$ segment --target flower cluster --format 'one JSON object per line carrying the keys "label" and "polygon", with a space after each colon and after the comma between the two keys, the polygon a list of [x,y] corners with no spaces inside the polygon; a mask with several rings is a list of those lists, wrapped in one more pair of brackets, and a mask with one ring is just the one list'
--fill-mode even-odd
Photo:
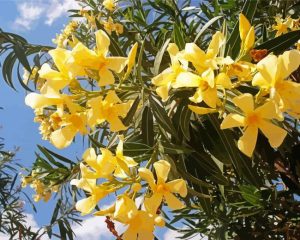
{"label": "flower cluster", "polygon": [[283,19],[279,16],[278,15],[275,19],[276,24],[275,24],[272,26],[273,30],[276,30],[276,36],[279,36],[288,32],[288,31],[292,31],[299,30],[300,28],[300,18],[296,19],[290,18],[292,17],[288,17],[284,19]]}
{"label": "flower cluster", "polygon": [[[134,45],[128,54],[128,57],[112,56],[109,53],[110,38],[102,29],[95,32],[96,44],[95,49],[91,50],[79,41],[71,50],[59,48],[49,51],[54,64],[44,63],[38,73],[41,84],[40,93],[29,93],[26,97],[25,101],[27,105],[34,109],[36,115],[35,121],[40,123],[40,130],[43,139],[48,140],[56,147],[61,149],[70,145],[77,133],[84,135],[91,133],[98,127],[104,124],[109,124],[110,131],[117,132],[128,129],[122,121],[132,105],[130,100],[124,102],[118,97],[116,83],[125,79],[130,73],[134,65],[138,44]],[[100,149],[101,154],[96,154],[95,148],[88,148],[83,155],[83,161],[80,165],[80,179],[72,179],[71,184],[86,192],[87,198],[80,200],[76,203],[76,209],[83,214],[88,214],[94,211],[100,200],[106,197],[115,195],[119,192],[115,202],[111,208],[98,211],[94,215],[105,215],[128,226],[128,228],[122,236],[122,239],[153,239],[154,226],[164,226],[164,220],[159,214],[164,201],[172,209],[181,209],[185,205],[173,194],[178,194],[182,197],[187,196],[187,188],[184,179],[178,179],[167,182],[171,164],[164,160],[159,160],[153,164],[157,179],[147,167],[141,167],[134,159],[123,154],[123,147],[124,137],[119,135],[119,141],[115,154],[105,148]],[[31,186],[36,190],[35,201],[43,199],[47,201],[52,193],[44,186],[43,182],[38,180],[31,180]],[[93,79],[96,90],[85,88],[83,82]],[[142,210],[135,202],[136,197],[142,198],[143,194],[145,199]],[[142,181],[147,190],[141,187]]]}
{"label": "flower cluster", "polygon": [[[156,86],[156,92],[165,102],[168,98],[170,89],[187,88],[193,88],[193,95],[188,99],[195,104],[188,105],[190,109],[197,114],[205,114],[219,112],[224,119],[221,125],[221,129],[239,127],[243,127],[243,135],[238,142],[238,148],[246,155],[251,157],[254,150],[258,134],[258,129],[267,137],[271,146],[275,148],[279,147],[288,133],[278,123],[284,120],[285,113],[297,119],[300,117],[299,107],[300,99],[300,84],[291,80],[290,75],[300,66],[300,52],[296,50],[285,51],[282,55],[278,56],[271,54],[267,56],[264,54],[257,64],[244,60],[254,46],[255,40],[254,27],[249,22],[243,14],[240,14],[239,23],[239,28],[241,43],[240,54],[235,62],[230,56],[220,56],[220,50],[225,46],[225,37],[220,31],[214,34],[206,52],[201,49],[194,43],[186,43],[184,50],[180,51],[174,43],[169,44],[168,50],[171,60],[171,66],[160,74],[152,79],[152,83]],[[247,85],[258,86],[259,92],[255,97],[249,93],[242,93],[238,90],[240,86]],[[239,108],[238,113],[228,113],[226,106],[226,101],[229,101]],[[258,55],[256,52],[254,62]]]}

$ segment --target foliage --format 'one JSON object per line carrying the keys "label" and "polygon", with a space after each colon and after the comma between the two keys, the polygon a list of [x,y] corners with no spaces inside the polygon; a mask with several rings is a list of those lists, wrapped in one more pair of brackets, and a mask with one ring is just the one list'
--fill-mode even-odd
{"label": "foliage", "polygon": [[4,145],[1,138],[0,149],[0,217],[0,233],[6,235],[10,236],[10,239],[36,239],[40,236],[38,232],[33,231],[30,226],[26,226],[26,216],[23,211],[24,198],[28,197],[22,193],[18,183],[18,171],[20,167],[16,161],[14,161],[14,153],[9,151],[4,151]]}
{"label": "foliage", "polygon": [[[79,222],[73,207],[84,214],[97,210],[94,214],[107,216],[109,229],[118,239],[151,238],[153,228],[164,224],[161,213],[167,204],[174,211],[174,218],[165,224],[174,229],[172,223],[184,220],[183,239],[198,234],[204,234],[213,239],[299,239],[299,147],[298,106],[300,94],[299,88],[299,50],[292,50],[299,41],[299,19],[296,1],[205,1],[193,4],[189,1],[156,0],[152,1],[118,1],[118,6],[112,1],[81,1],[83,9],[70,11],[73,17],[83,18],[81,23],[70,22],[54,42],[60,47],[49,51],[51,58],[45,60],[43,52],[52,48],[32,45],[17,35],[1,32],[2,45],[0,53],[7,54],[3,66],[4,80],[13,87],[12,70],[17,59],[29,73],[25,77],[26,88],[39,90],[40,94],[31,92],[26,98],[26,104],[34,109],[42,136],[59,149],[69,146],[78,133],[89,140],[89,146],[78,163],[40,146],[36,161],[31,172],[23,181],[33,184],[36,191],[36,200],[49,198],[53,192],[58,192],[58,203],[47,231],[51,238],[53,224],[58,224],[61,238],[74,238],[68,219]],[[117,192],[114,205],[107,209],[102,209],[100,199]],[[110,221],[118,221],[129,226],[123,235],[116,232]],[[144,210],[140,209],[133,201],[141,195],[144,199]],[[34,58],[34,64],[31,68],[27,56],[39,52]],[[80,195],[79,189],[84,189],[85,198]]]}

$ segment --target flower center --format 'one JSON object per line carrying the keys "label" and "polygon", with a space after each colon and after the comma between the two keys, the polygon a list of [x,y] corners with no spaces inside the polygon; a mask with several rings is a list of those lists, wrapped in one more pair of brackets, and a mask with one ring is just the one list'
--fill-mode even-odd
{"label": "flower center", "polygon": [[254,112],[255,113],[252,113],[248,114],[246,121],[247,125],[251,125],[254,126],[252,125],[256,126],[259,125],[260,120],[260,116]]}
{"label": "flower center", "polygon": [[164,185],[165,184],[159,184],[157,187],[157,191],[158,193],[162,193],[168,190],[166,188]]}

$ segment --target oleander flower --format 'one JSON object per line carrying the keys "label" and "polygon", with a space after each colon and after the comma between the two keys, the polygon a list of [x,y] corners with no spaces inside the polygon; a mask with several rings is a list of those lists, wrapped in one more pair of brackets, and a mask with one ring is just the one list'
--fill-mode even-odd
{"label": "oleander flower", "polygon": [[279,107],[281,111],[285,111],[294,117],[299,118],[300,116],[299,103],[300,105],[300,84],[292,81],[288,79],[291,73],[295,71],[299,67],[300,63],[300,52],[297,50],[291,50],[285,52],[278,57],[274,55],[269,55],[263,59],[257,64],[257,68],[258,72],[254,77],[252,83],[254,86],[258,86],[265,92],[270,94],[270,96],[276,103]]}
{"label": "oleander flower", "polygon": [[221,124],[221,129],[224,129],[236,127],[243,127],[243,135],[238,141],[238,148],[247,156],[251,157],[255,148],[256,143],[259,129],[267,138],[270,144],[274,148],[279,147],[287,134],[285,130],[276,125],[272,121],[273,119],[282,120],[282,116],[278,112],[275,105],[271,100],[262,105],[256,108],[255,109],[254,104],[253,95],[247,93],[234,98],[233,97],[233,102],[236,106],[240,108],[243,113],[243,115],[231,113],[226,116]]}
{"label": "oleander flower", "polygon": [[125,117],[129,109],[131,104],[130,102],[122,103],[118,96],[116,94],[114,90],[110,90],[104,99],[102,96],[90,99],[87,104],[90,108],[87,113],[88,122],[89,126],[93,128],[95,125],[100,124],[106,121],[110,124],[110,130],[115,132],[127,129],[127,128],[123,123],[119,117]]}
{"label": "oleander flower", "polygon": [[87,166],[85,164],[81,163],[80,164],[81,173],[83,178],[91,179],[104,178],[109,178],[114,171],[116,166],[116,160],[112,153],[107,149],[103,148],[100,148],[101,152],[101,155],[96,155],[94,148],[89,148],[84,152],[83,157],[83,159]]}
{"label": "oleander flower", "polygon": [[79,179],[75,179],[71,180],[70,185],[74,185],[78,188],[82,189],[90,195],[88,197],[78,201],[75,206],[77,210],[81,212],[83,216],[84,215],[88,214],[93,211],[96,206],[100,200],[107,196],[110,193],[115,191],[115,189],[107,188],[106,186],[102,185],[97,185],[96,180],[97,179],[88,179],[83,178]]}
{"label": "oleander flower", "polygon": [[72,53],[75,60],[76,64],[86,69],[86,71],[91,70],[97,71],[98,75],[98,82],[99,86],[103,86],[112,84],[115,82],[115,78],[112,72],[119,73],[123,70],[126,65],[127,58],[123,57],[115,57],[107,56],[110,43],[110,40],[107,34],[103,30],[99,30],[95,32],[96,40],[96,47],[95,52],[89,49],[80,42],[73,48]]}
{"label": "oleander flower", "polygon": [[128,225],[128,227],[122,236],[122,240],[151,240],[155,238],[153,234],[155,225],[160,226],[164,226],[164,222],[161,217],[160,217],[143,210],[138,210],[138,209],[134,201],[127,196],[123,195],[117,199],[115,207],[115,212],[113,218],[122,223]]}
{"label": "oleander flower", "polygon": [[177,78],[180,73],[188,71],[187,70],[187,62],[181,58],[181,53],[180,53],[177,45],[173,43],[170,43],[167,50],[170,56],[171,60],[171,66],[158,75],[152,79],[152,84],[153,84],[158,87],[156,89],[157,94],[161,97],[163,101],[167,100],[169,96],[169,91],[173,86],[176,82]]}
{"label": "oleander flower", "polygon": [[183,208],[184,204],[174,195],[174,193],[178,194],[182,197],[185,197],[187,195],[187,191],[186,182],[182,179],[178,179],[168,182],[167,183],[168,175],[170,171],[170,165],[167,161],[163,160],[159,160],[153,164],[157,177],[157,181],[155,182],[153,174],[149,169],[145,168],[139,168],[139,174],[142,179],[146,180],[149,185],[152,192],[152,196],[150,198],[146,198],[144,204],[147,211],[151,213],[156,213],[156,212],[162,201],[164,199],[169,207],[174,210]]}

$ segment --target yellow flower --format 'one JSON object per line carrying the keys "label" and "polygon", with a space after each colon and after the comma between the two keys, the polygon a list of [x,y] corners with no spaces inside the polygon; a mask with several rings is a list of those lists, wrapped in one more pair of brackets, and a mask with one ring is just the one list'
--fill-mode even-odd
{"label": "yellow flower", "polygon": [[79,43],[73,48],[72,53],[74,57],[76,63],[87,70],[89,69],[98,71],[99,78],[98,82],[99,86],[103,86],[112,84],[116,81],[112,72],[120,73],[124,68],[126,64],[127,58],[123,57],[108,57],[107,55],[110,43],[110,40],[107,34],[103,30],[99,30],[95,32],[96,38],[96,50],[94,51],[90,50],[85,46],[81,43]]}
{"label": "yellow flower", "polygon": [[128,176],[130,176],[130,172],[129,168],[137,166],[137,164],[133,159],[133,158],[126,156],[123,155],[123,145],[124,141],[123,136],[119,136],[119,142],[116,151],[116,169],[114,175],[117,177],[124,178]]}
{"label": "yellow flower", "polygon": [[92,179],[101,178],[109,178],[113,172],[116,177],[125,178],[130,176],[130,170],[129,168],[137,166],[137,163],[132,159],[134,158],[128,157],[123,155],[123,136],[119,136],[120,140],[116,150],[116,157],[107,149],[101,148],[102,155],[97,156],[94,149],[90,148],[86,150],[83,156],[84,161],[88,164],[89,168],[82,163],[80,165],[82,176],[84,178]]}
{"label": "yellow flower", "polygon": [[273,55],[269,55],[262,60],[257,64],[257,68],[259,72],[255,75],[252,82],[254,86],[258,86],[264,91],[269,93],[271,98],[273,98],[279,107],[281,111],[285,111],[295,117],[300,117],[299,103],[300,105],[300,84],[289,80],[284,80],[294,71],[299,67],[300,63],[300,52],[296,50],[290,50],[292,51],[287,51],[278,57]]}
{"label": "yellow flower", "polygon": [[255,109],[254,106],[253,96],[247,93],[237,97],[233,98],[233,103],[243,111],[243,115],[231,113],[225,117],[221,125],[221,129],[224,129],[236,127],[244,127],[243,132],[243,136],[239,139],[238,144],[238,148],[247,156],[251,157],[255,147],[258,133],[259,128],[267,138],[271,146],[275,148],[280,146],[284,139],[287,133],[285,130],[279,127],[271,122],[272,119],[282,120],[281,116],[277,113],[275,105],[272,101],[268,101],[263,105]]}
{"label": "yellow flower", "polygon": [[103,6],[109,11],[114,11],[114,10],[116,6],[115,0],[104,0],[103,2]]}
{"label": "yellow flower", "polygon": [[183,208],[184,204],[180,200],[175,197],[173,193],[178,193],[181,197],[185,197],[187,195],[187,191],[186,182],[182,179],[177,179],[166,183],[170,169],[170,165],[166,160],[161,160],[154,163],[153,165],[156,173],[157,179],[156,184],[155,182],[153,174],[148,168],[142,168],[138,169],[140,177],[147,181],[151,189],[153,194],[150,198],[146,198],[144,204],[147,211],[153,214],[156,212],[162,201],[164,199],[169,207],[174,210]]}
{"label": "yellow flower", "polygon": [[227,72],[226,72],[229,77],[237,77],[239,81],[251,81],[253,77],[252,75],[256,69],[255,65],[251,63],[242,61],[238,61],[238,62],[228,65]]}
{"label": "yellow flower", "polygon": [[115,91],[110,90],[104,100],[103,100],[102,96],[97,97],[92,99],[87,102],[87,104],[90,108],[87,114],[88,119],[88,123],[90,127],[94,127],[95,125],[103,123],[105,121],[109,122],[111,131],[115,132],[127,129],[127,128],[122,122],[119,117],[125,117],[130,107],[130,102],[125,103],[121,103],[121,101],[116,94]]}
{"label": "yellow flower", "polygon": [[213,108],[208,108],[191,105],[188,105],[188,108],[195,113],[201,115],[203,115],[217,112],[217,110]]}
{"label": "yellow flower", "polygon": [[81,173],[83,178],[93,179],[102,178],[107,178],[112,174],[115,169],[116,162],[115,158],[111,152],[107,149],[103,148],[100,149],[102,154],[97,156],[95,151],[94,148],[88,148],[83,155],[83,159],[85,163],[87,163],[88,166],[82,163],[80,165]]}
{"label": "yellow flower", "polygon": [[276,25],[273,25],[272,28],[277,31],[275,36],[277,37],[288,32],[288,28],[292,28],[293,24],[293,19],[289,17],[285,20],[286,19],[281,19],[278,15],[276,18],[275,16]]}
{"label": "yellow flower", "polygon": [[81,200],[76,203],[76,209],[82,213],[82,215],[88,214],[93,211],[93,210],[101,199],[102,199],[115,190],[116,189],[109,189],[102,185],[97,185],[96,183],[96,179],[88,179],[82,178],[80,179],[75,179],[71,180],[70,185],[74,185],[78,188],[82,189],[90,195],[86,198]]}
{"label": "yellow flower", "polygon": [[118,23],[116,23],[115,26],[115,30],[117,34],[122,34],[124,30],[124,28],[122,24]]}
{"label": "yellow flower", "polygon": [[241,49],[244,50],[246,52],[250,50],[253,46],[255,41],[255,33],[253,25],[252,27],[251,25],[246,17],[241,13],[239,16],[239,27],[241,42],[242,40]]}
{"label": "yellow flower", "polygon": [[133,66],[134,67],[137,51],[138,47],[138,43],[135,43],[132,47],[128,55],[127,62],[126,60],[127,68],[126,73],[124,77],[124,79],[126,79],[132,70]]}
{"label": "yellow flower", "polygon": [[74,114],[64,114],[62,117],[62,123],[60,123],[60,128],[54,131],[50,134],[50,141],[56,148],[60,149],[64,148],[68,146],[72,143],[73,139],[79,131],[82,135],[87,134],[86,123],[86,115],[83,113],[76,113]]}
{"label": "yellow flower", "polygon": [[213,72],[213,70],[218,69],[218,65],[226,64],[230,64],[234,61],[229,57],[224,58],[220,57],[217,57],[219,50],[224,43],[225,43],[225,39],[224,35],[220,32],[216,32],[213,36],[211,41],[206,52],[206,53],[201,49],[194,43],[187,43],[185,47],[185,49],[183,53],[183,58],[188,61],[192,63],[198,73],[201,74],[206,71],[209,70]]}
{"label": "yellow flower", "polygon": [[138,210],[136,206],[134,201],[125,195],[121,196],[116,202],[115,211],[113,218],[122,223],[128,225],[127,230],[123,233],[122,238],[124,240],[150,240],[154,239],[153,230],[154,232],[154,225],[163,226],[164,222],[160,217],[156,217],[156,214],[151,214],[148,212],[142,210]]}
{"label": "yellow flower", "polygon": [[79,67],[74,64],[74,60],[72,54],[71,56],[71,51],[64,49],[60,48],[56,48],[58,49],[51,50],[48,52],[52,58],[58,70],[58,71],[51,69],[50,65],[47,63],[43,64],[41,68],[38,72],[40,77],[46,79],[46,83],[48,87],[52,88],[53,90],[58,91],[62,89],[67,86],[76,75],[76,74],[81,72],[81,71],[80,67]]}
{"label": "yellow flower", "polygon": [[184,72],[179,74],[177,78],[176,82],[173,87],[175,88],[184,87],[197,87],[197,89],[194,95],[195,96],[190,97],[190,100],[196,103],[199,103],[203,101],[211,108],[215,108],[218,102],[217,91],[216,85],[215,82],[213,70],[209,69],[207,71],[203,72],[201,76],[194,74],[190,72]]}
{"label": "yellow flower", "polygon": [[115,32],[115,25],[112,18],[110,17],[109,16],[108,21],[103,21],[102,23],[106,32],[109,34],[111,34],[114,30]]}
{"label": "yellow flower", "polygon": [[152,84],[153,84],[158,87],[156,89],[157,94],[161,97],[164,102],[168,99],[168,93],[171,87],[175,84],[177,77],[180,73],[185,72],[187,68],[187,62],[180,58],[181,55],[178,48],[176,44],[172,43],[170,43],[167,50],[170,56],[171,60],[171,66],[158,75],[152,79]]}

